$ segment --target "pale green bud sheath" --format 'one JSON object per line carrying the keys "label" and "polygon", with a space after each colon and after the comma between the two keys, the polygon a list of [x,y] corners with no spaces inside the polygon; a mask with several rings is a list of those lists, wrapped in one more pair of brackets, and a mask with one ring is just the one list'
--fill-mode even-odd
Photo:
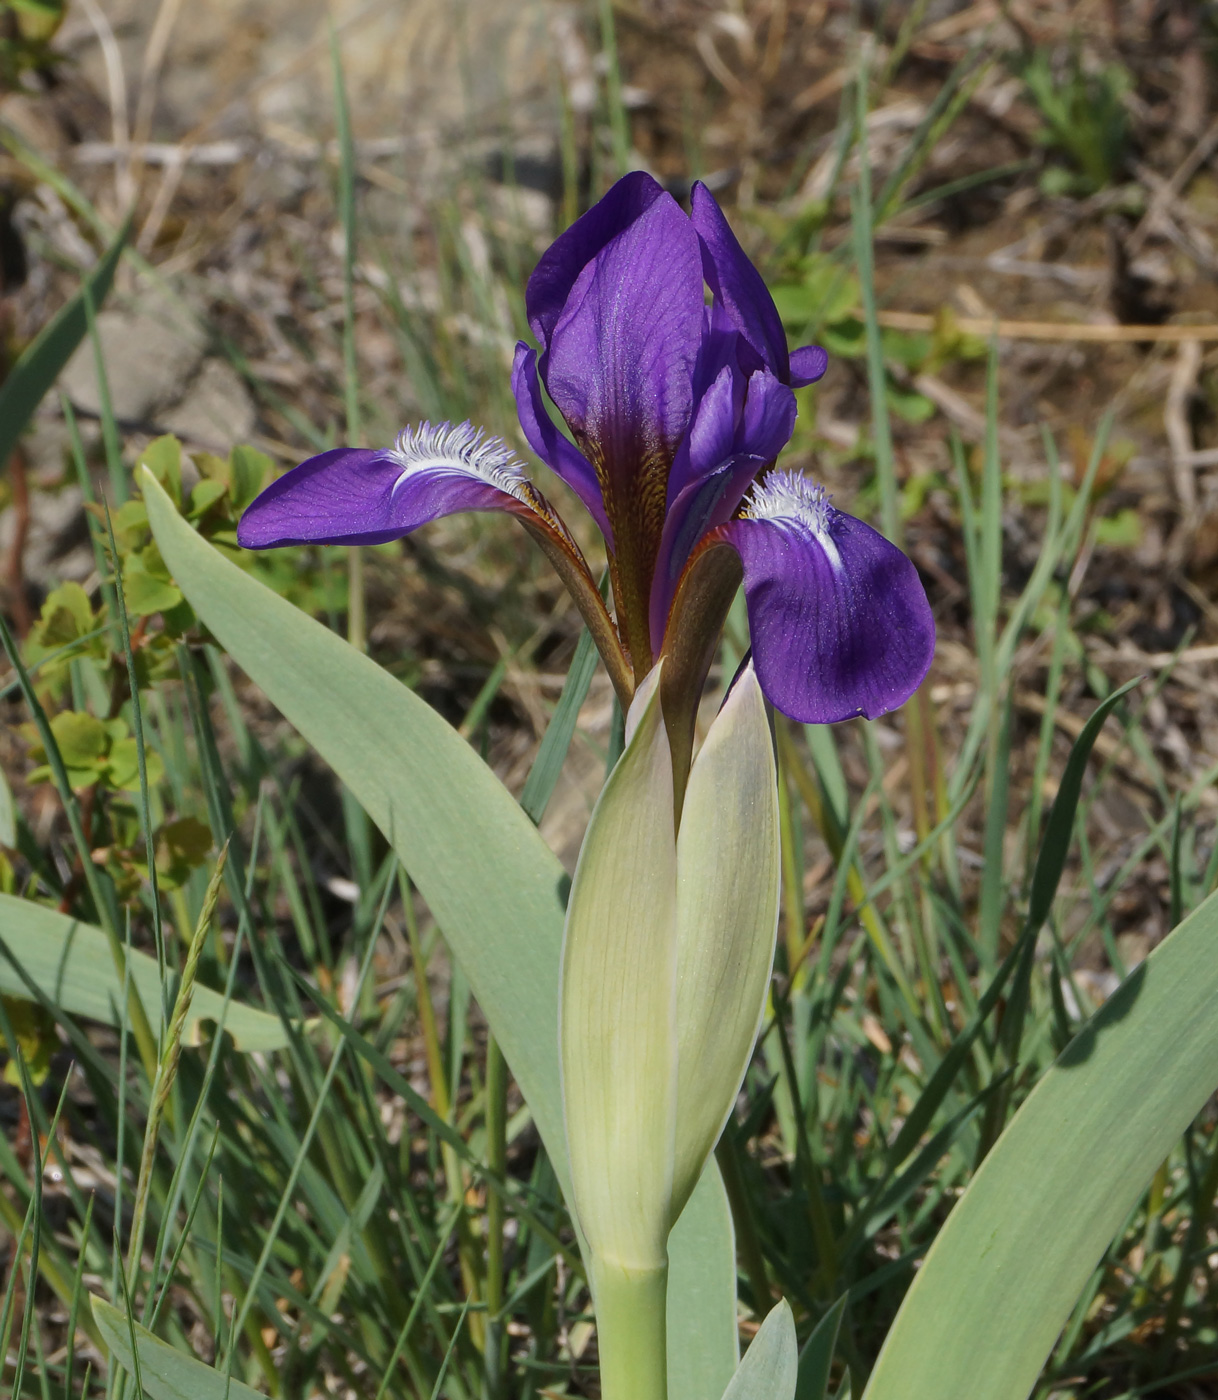
{"label": "pale green bud sheath", "polygon": [[677,848],[677,962],[678,1102],[675,1147],[673,1220],[685,1205],[724,1126],[746,1072],[762,1018],[773,959],[779,907],[780,857],[777,774],[765,703],[751,664],[740,675],[693,763],[682,811]]}
{"label": "pale green bud sheath", "polygon": [[560,1020],[564,1104],[576,1213],[589,1248],[604,1400],[665,1400],[665,1318],[668,1237],[704,1166],[737,1095],[756,1037],[772,961],[778,907],[779,855],[776,770],[764,701],[751,666],[738,679],[691,767],[677,836],[670,743],[661,710],[658,667],[642,683],[628,716],[626,748],[593,813],[573,882],[564,943]]}
{"label": "pale green bud sheath", "polygon": [[657,671],[639,689],[629,715],[629,741],[594,810],[578,862],[568,907],[561,980],[560,1050],[565,1116],[575,1209],[590,1250],[604,1400],[664,1400],[666,1393],[665,1303],[676,1109],[676,861],[671,758],[659,703]]}

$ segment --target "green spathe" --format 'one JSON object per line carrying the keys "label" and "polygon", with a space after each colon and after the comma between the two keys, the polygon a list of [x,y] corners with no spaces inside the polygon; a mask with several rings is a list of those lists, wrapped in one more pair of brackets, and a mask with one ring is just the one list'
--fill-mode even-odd
{"label": "green spathe", "polygon": [[738,1092],[756,1038],[772,961],[780,889],[776,773],[764,702],[751,666],[741,676],[708,734],[691,770],[677,834],[674,816],[671,755],[661,709],[658,667],[643,683],[629,712],[627,746],[595,808],[580,856],[569,901],[563,956],[560,1031],[567,1138],[577,1212],[594,1255],[631,1270],[663,1268],[668,1233],[694,1186]]}
{"label": "green spathe", "polygon": [[576,1211],[591,1253],[603,1392],[607,1400],[663,1400],[663,1300],[669,1233],[698,1179],[737,1095],[756,1037],[769,979],[778,909],[779,855],[776,773],[764,701],[751,667],[742,675],[715,721],[692,767],[677,832],[671,755],[661,704],[658,668],[641,684],[628,717],[626,747],[593,812],[574,878],[566,922],[561,985],[560,1042],[566,1134]]}
{"label": "green spathe", "polygon": [[780,857],[776,767],[763,695],[750,665],[738,681],[715,720],[693,766],[682,811],[677,847],[677,1027],[678,1051],[676,1158],[674,1174],[674,1209],[681,1210],[723,1128],[744,1077],[760,1025],[773,959],[779,906]]}
{"label": "green spathe", "polygon": [[642,1273],[664,1269],[672,1209],[677,1090],[676,957],[677,850],[674,834],[672,765],[655,670],[641,686],[630,712],[631,737],[596,805],[582,846],[569,901],[562,961],[559,1035],[567,1143],[576,1211],[594,1257]]}

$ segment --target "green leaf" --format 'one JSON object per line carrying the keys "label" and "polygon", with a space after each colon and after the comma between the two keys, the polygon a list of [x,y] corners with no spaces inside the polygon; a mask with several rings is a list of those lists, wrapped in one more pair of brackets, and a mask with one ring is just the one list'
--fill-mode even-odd
{"label": "green leaf", "polygon": [[798,1367],[797,1341],[793,1317],[789,1305],[783,1299],[767,1315],[738,1369],[723,1394],[723,1400],[793,1400],[796,1390]]}
{"label": "green leaf", "polygon": [[180,507],[182,502],[181,460],[182,454],[180,441],[173,434],[165,434],[151,441],[139,456],[138,465],[146,466],[152,474],[167,492],[176,505]]}
{"label": "green leaf", "polygon": [[521,794],[520,805],[535,823],[540,822],[557,782],[575,730],[579,711],[586,698],[596,666],[597,655],[591,633],[585,628],[581,633],[558,704],[547,728]]}
{"label": "green leaf", "polygon": [[128,612],[136,616],[145,616],[169,610],[182,602],[182,593],[171,584],[146,572],[130,566],[130,561],[128,568],[124,570],[124,591]]}
{"label": "green leaf", "polygon": [[94,1319],[113,1358],[133,1377],[136,1373],[132,1339],[138,1356],[139,1376],[143,1391],[152,1400],[265,1400],[259,1392],[166,1343],[99,1297],[90,1298]]}
{"label": "green leaf", "polygon": [[825,1400],[828,1389],[832,1360],[848,1295],[844,1292],[822,1317],[800,1353],[795,1400]]}
{"label": "green leaf", "polygon": [[97,310],[107,294],[130,229],[129,219],[106,252],[90,271],[83,286],[43,329],[26,349],[0,386],[0,469],[6,464],[8,457],[41,401],[87,333],[86,293]]}
{"label": "green leaf", "polygon": [[668,1334],[667,1339],[669,1400],[711,1400],[720,1395],[735,1370],[739,1358],[734,1227],[726,1192],[713,1157],[669,1237]]}
{"label": "green leaf", "polygon": [[[110,784],[116,789],[134,792],[139,791],[138,746],[135,737],[131,736],[115,740],[111,746],[106,767],[106,775]],[[145,755],[147,781],[150,787],[159,783],[164,775],[164,766],[159,754],[149,747]]]}
{"label": "green leaf", "polygon": [[109,734],[103,722],[87,712],[63,711],[53,716],[50,726],[66,768],[87,768],[104,755],[109,747]]}
{"label": "green leaf", "polygon": [[1067,1047],[998,1140],[939,1234],[900,1309],[865,1391],[865,1400],[1025,1400],[1088,1277],[1183,1130],[1218,1086],[1218,896],[1212,896],[1140,965]]}
{"label": "green leaf", "polygon": [[193,487],[190,498],[190,513],[192,517],[201,516],[227,494],[227,488],[224,482],[203,476]]}
{"label": "green leaf", "polygon": [[[103,931],[35,903],[0,894],[0,993],[35,1001],[30,982],[51,1004],[64,1012],[118,1027],[124,991]],[[223,1023],[240,1051],[269,1051],[287,1045],[287,1034],[279,1018],[230,1000]],[[205,1038],[205,1023],[219,1021],[223,1006],[223,995],[196,983],[183,1038],[185,1045],[199,1045]],[[145,1007],[161,1005],[161,982],[156,960],[135,950],[130,955],[130,973]]]}
{"label": "green leaf", "polygon": [[230,493],[235,511],[241,512],[247,507],[274,475],[273,463],[267,455],[247,446],[238,446],[233,449],[230,460]]}
{"label": "green leaf", "polygon": [[1031,884],[1027,924],[1037,929],[1043,926],[1053,902],[1069,850],[1072,827],[1091,750],[1107,717],[1126,694],[1142,681],[1136,677],[1112,693],[1098,705],[1086,722],[1071,750],[1048,820],[1038,853]]}
{"label": "green leaf", "polygon": [[[274,594],[212,548],[177,514],[163,491],[145,474],[144,493],[158,546],[179,587],[213,635],[346,784],[392,844],[460,961],[527,1102],[569,1200],[569,1179],[559,1085],[557,1031],[559,965],[567,876],[528,818],[473,750],[427,704],[332,632]],[[722,1359],[735,1354],[735,1307],[689,1311],[670,1288],[670,1400],[717,1400],[731,1372]],[[669,1241],[671,1277],[700,1276],[717,1299],[734,1295],[736,1259],[720,1181],[712,1163]]]}
{"label": "green leaf", "polygon": [[69,581],[52,590],[43,602],[39,620],[35,628],[35,640],[41,647],[52,648],[66,645],[94,630],[96,619],[87,595],[79,582]]}
{"label": "green leaf", "polygon": [[0,771],[0,848],[15,848],[17,843],[16,809],[10,786],[4,774]]}

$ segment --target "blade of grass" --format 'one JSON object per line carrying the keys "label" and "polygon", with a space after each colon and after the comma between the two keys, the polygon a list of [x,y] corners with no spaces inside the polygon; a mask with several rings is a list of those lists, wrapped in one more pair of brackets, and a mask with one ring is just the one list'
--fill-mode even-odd
{"label": "blade of grass", "polygon": [[134,1291],[141,1257],[151,1181],[161,1122],[176,1078],[186,1020],[194,990],[200,955],[216,909],[228,846],[222,848],[209,881],[202,911],[186,957],[176,998],[152,1089],[151,1102],[146,1125],[134,1200],[126,1269],[128,1291]]}
{"label": "blade of grass", "polygon": [[39,333],[8,372],[0,386],[0,471],[4,467],[13,448],[41,402],[89,330],[90,307],[100,307],[109,292],[117,265],[130,232],[130,216],[92,269],[87,273],[82,287]]}
{"label": "blade of grass", "polygon": [[[356,163],[347,92],[337,31],[331,16],[329,28],[329,44],[335,121],[339,153],[338,188],[338,210],[343,239],[343,355],[347,445],[357,448],[361,442],[361,431],[358,372],[355,342],[354,280],[356,253],[355,193]],[[360,650],[366,650],[366,612],[363,550],[358,546],[348,549],[348,640]]]}

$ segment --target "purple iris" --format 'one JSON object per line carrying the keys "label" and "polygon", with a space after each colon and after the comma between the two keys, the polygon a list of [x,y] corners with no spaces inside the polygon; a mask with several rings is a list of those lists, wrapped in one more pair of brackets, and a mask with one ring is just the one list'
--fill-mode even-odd
{"label": "purple iris", "polygon": [[[456,510],[505,510],[519,517],[556,566],[587,620],[623,703],[661,656],[688,700],[701,689],[731,597],[742,578],[760,686],[776,707],[797,720],[820,723],[885,713],[907,700],[927,672],[934,648],[934,624],[913,562],[874,529],[831,506],[822,490],[800,474],[772,469],[791,436],[797,409],[793,389],[821,378],[828,358],[818,346],[789,351],[773,300],[705,185],[694,185],[691,217],[648,175],[639,171],[623,178],[544,253],[527,286],[527,313],[541,352],[519,343],[511,376],[521,427],[532,450],[575,491],[605,535],[615,611],[610,618],[583,556],[553,508],[530,482],[511,449],[469,425],[409,428],[391,449],[339,448],[313,457],[272,484],[244,514],[237,534],[247,549],[313,542],[354,544],[386,542]],[[572,435],[560,432],[543,397],[543,387]]]}

